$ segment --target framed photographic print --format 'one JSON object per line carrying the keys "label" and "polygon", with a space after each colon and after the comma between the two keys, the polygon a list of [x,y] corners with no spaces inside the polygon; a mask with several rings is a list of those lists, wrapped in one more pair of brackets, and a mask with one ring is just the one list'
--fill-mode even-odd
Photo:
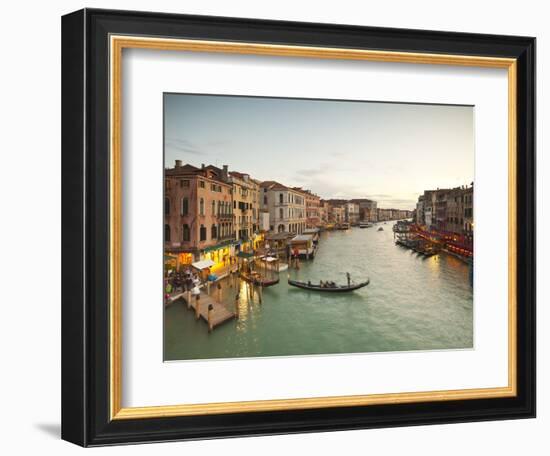
{"label": "framed photographic print", "polygon": [[62,17],[63,272],[62,332],[62,438],[82,446],[535,417],[535,38],[87,9]]}

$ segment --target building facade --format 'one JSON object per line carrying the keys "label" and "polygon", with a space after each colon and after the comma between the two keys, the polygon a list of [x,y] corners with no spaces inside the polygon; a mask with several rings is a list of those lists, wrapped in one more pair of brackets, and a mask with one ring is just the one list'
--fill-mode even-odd
{"label": "building facade", "polygon": [[260,188],[259,183],[246,174],[238,172],[229,172],[230,181],[232,185],[233,193],[233,207],[234,223],[236,238],[242,246],[244,251],[255,248],[255,244],[259,241],[258,237],[260,232],[259,220],[260,212]]}
{"label": "building facade", "polygon": [[363,198],[365,199],[352,199],[351,202],[358,204],[359,208],[359,220],[365,222],[374,222],[378,221],[377,214],[378,216],[377,209],[377,202],[369,199]]}
{"label": "building facade", "polygon": [[319,215],[321,223],[321,227],[329,223],[329,203],[325,200],[320,200],[319,211]]}
{"label": "building facade", "polygon": [[424,226],[429,229],[461,235],[465,235],[465,239],[473,240],[473,182],[468,186],[464,186],[447,189],[426,190],[418,199],[417,208],[417,224]]}
{"label": "building facade", "polygon": [[358,203],[351,202],[347,202],[344,207],[345,209],[345,218],[346,222],[351,223],[349,224],[355,225],[359,223],[360,219],[360,208]]}
{"label": "building facade", "polygon": [[341,205],[337,203],[330,203],[329,206],[329,221],[330,223],[339,224],[345,222],[345,208],[343,204]]}
{"label": "building facade", "polygon": [[306,228],[313,228],[318,227],[322,225],[320,209],[321,201],[319,196],[313,193],[309,190],[305,190],[301,188],[294,187],[294,189],[302,193],[305,199],[306,205]]}
{"label": "building facade", "polygon": [[228,260],[234,237],[233,212],[232,205],[232,186],[223,181],[220,175],[203,167],[198,168],[188,164],[182,166],[181,161],[176,160],[175,166],[165,170],[164,213],[164,238],[165,252],[176,256],[179,264],[187,264],[204,259],[211,259],[217,265],[221,266]]}
{"label": "building facade", "polygon": [[304,194],[300,191],[286,186],[275,181],[265,181],[260,184],[261,192],[261,209],[269,212],[270,216],[270,231],[295,233],[297,234],[302,233],[306,226],[306,202]]}

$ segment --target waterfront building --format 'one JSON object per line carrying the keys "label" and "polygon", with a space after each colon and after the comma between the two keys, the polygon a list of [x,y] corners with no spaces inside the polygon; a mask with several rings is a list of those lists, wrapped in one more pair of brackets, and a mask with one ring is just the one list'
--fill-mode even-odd
{"label": "waterfront building", "polygon": [[261,209],[260,211],[259,224],[260,232],[268,232],[270,229],[270,222],[269,213],[267,210]]}
{"label": "waterfront building", "polygon": [[473,249],[473,234],[474,225],[473,192],[474,192],[473,181],[471,186],[464,188],[463,219],[463,232],[467,246]]}
{"label": "waterfront building", "polygon": [[359,220],[366,222],[377,222],[378,220],[377,215],[378,217],[377,210],[377,202],[366,198],[360,199],[353,199],[349,201],[359,205]]}
{"label": "waterfront building", "polygon": [[328,217],[329,219],[329,223],[339,224],[345,222],[345,209],[344,205],[340,205],[337,203],[329,203],[329,213]]}
{"label": "waterfront building", "polygon": [[303,192],[287,186],[275,181],[265,181],[260,184],[261,192],[261,209],[269,212],[270,220],[270,231],[281,232],[287,232],[299,234],[306,228],[306,201]]}
{"label": "waterfront building", "polygon": [[449,191],[448,189],[439,189],[436,191],[435,206],[435,213],[432,214],[432,218],[435,215],[434,225],[437,230],[442,231],[446,231],[447,219],[447,202]]}
{"label": "waterfront building", "polygon": [[329,223],[329,203],[325,200],[320,200],[319,211],[319,216],[322,227],[323,226]]}
{"label": "waterfront building", "polygon": [[176,256],[178,265],[191,263],[200,260],[209,259],[214,262],[213,271],[227,263],[232,252],[234,235],[232,199],[232,186],[224,181],[221,173],[204,167],[198,168],[189,164],[183,165],[180,160],[176,160],[174,168],[165,169],[164,213],[164,239],[165,253]]}
{"label": "waterfront building", "polygon": [[344,206],[345,210],[345,221],[353,225],[355,225],[359,223],[360,217],[360,208],[358,203],[356,203],[349,201],[351,202],[346,202]]}
{"label": "waterfront building", "polygon": [[462,233],[464,225],[464,210],[463,206],[464,202],[464,192],[462,187],[450,189],[447,195],[446,224],[445,230],[454,233]]}
{"label": "waterfront building", "polygon": [[314,228],[319,226],[323,223],[321,222],[320,207],[320,197],[309,190],[305,190],[299,187],[294,187],[294,189],[300,192],[304,195],[306,204],[306,228]]}
{"label": "waterfront building", "polygon": [[392,220],[392,209],[382,208],[377,208],[377,221],[381,221],[380,222]]}
{"label": "waterfront building", "polygon": [[430,229],[463,236],[466,241],[471,244],[473,240],[473,182],[468,186],[464,186],[447,189],[426,190],[423,194],[419,196],[417,206],[417,216],[416,220],[417,224],[422,225]]}
{"label": "waterfront building", "polygon": [[417,225],[425,225],[424,208],[424,195],[420,195],[416,206],[416,214],[415,221]]}
{"label": "waterfront building", "polygon": [[259,183],[247,174],[233,171],[229,172],[229,181],[231,182],[233,191],[233,202],[234,224],[237,242],[239,242],[243,251],[256,248],[258,244],[261,240],[259,222],[260,208],[260,187]]}

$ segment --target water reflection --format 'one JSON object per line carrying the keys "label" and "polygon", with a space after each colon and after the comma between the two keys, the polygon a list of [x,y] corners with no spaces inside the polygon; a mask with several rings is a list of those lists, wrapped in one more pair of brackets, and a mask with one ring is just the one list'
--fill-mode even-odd
{"label": "water reflection", "polygon": [[[263,290],[262,305],[256,295],[251,299],[248,283],[241,281],[238,287],[239,295],[238,303],[239,319],[222,325],[209,334],[202,322],[195,322],[193,315],[184,305],[174,304],[165,311],[165,359],[190,359],[381,351],[468,348],[472,346],[473,308],[473,296],[468,277],[468,266],[452,256],[443,254],[429,258],[421,257],[394,244],[391,225],[387,224],[380,233],[374,228],[323,233],[318,254],[314,261],[302,262],[299,270],[292,269],[281,274],[281,283]],[[332,294],[306,291],[287,286],[287,277],[304,281],[334,280],[339,283],[346,283],[345,272],[350,272],[353,280],[358,282],[370,276],[370,285],[352,293]],[[227,280],[222,283],[222,299],[228,308],[234,312],[237,290]]]}

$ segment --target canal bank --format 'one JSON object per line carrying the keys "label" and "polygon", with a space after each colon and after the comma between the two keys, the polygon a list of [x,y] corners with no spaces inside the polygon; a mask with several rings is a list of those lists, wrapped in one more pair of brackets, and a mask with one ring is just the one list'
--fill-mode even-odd
{"label": "canal bank", "polygon": [[[394,245],[392,223],[378,225],[384,227],[384,231],[377,231],[377,226],[368,229],[352,228],[348,230],[322,232],[315,260],[301,261],[299,270],[289,269],[288,276],[293,279],[303,281],[333,280],[342,284],[346,281],[345,273],[350,272],[353,281],[359,282],[370,276],[370,285],[354,292],[334,296],[292,288],[287,285],[287,272],[282,272],[279,284],[263,289],[262,305],[257,298],[251,301],[244,281],[239,286],[239,318],[225,323],[209,334],[204,322],[195,320],[194,314],[180,301],[165,309],[165,360],[273,356],[466,348],[471,348],[473,341],[473,294],[468,277],[468,265],[444,253],[427,259]],[[221,301],[233,312],[235,306],[236,288],[230,288],[228,278],[222,281]]]}

